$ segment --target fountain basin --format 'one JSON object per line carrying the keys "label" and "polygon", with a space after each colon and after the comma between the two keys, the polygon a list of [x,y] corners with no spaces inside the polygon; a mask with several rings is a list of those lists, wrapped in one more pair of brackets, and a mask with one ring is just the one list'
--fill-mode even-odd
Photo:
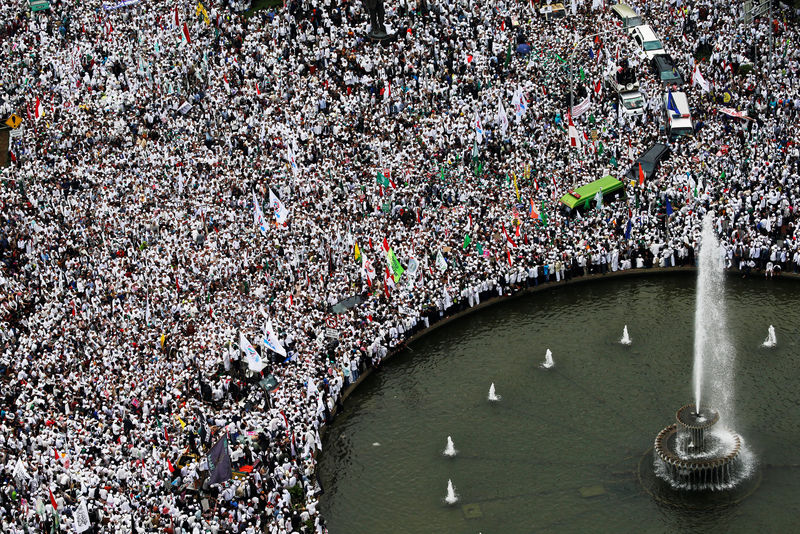
{"label": "fountain basin", "polygon": [[731,487],[736,481],[742,471],[740,463],[740,454],[742,450],[742,441],[739,435],[725,430],[715,432],[709,431],[719,419],[719,414],[713,410],[697,411],[693,404],[687,404],[676,412],[677,422],[663,429],[656,437],[654,445],[654,458],[659,476],[676,488],[691,490],[718,490]]}

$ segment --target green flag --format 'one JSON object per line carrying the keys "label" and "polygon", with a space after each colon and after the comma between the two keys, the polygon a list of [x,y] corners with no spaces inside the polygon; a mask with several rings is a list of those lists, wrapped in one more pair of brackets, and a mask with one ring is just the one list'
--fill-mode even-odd
{"label": "green flag", "polygon": [[396,283],[399,282],[404,270],[392,249],[390,248],[387,254],[388,263],[392,272],[393,278]]}
{"label": "green flag", "polygon": [[583,81],[585,80],[585,74],[583,69],[581,66],[580,71],[580,80]]}
{"label": "green flag", "polygon": [[476,243],[476,247],[478,255],[481,256],[483,255],[483,248],[481,244],[480,243]]}
{"label": "green flag", "polygon": [[465,251],[468,248],[471,242],[471,239],[469,235],[467,234],[465,234],[464,242],[463,243],[462,247]]}
{"label": "green flag", "polygon": [[389,187],[389,181],[383,174],[380,170],[377,173],[376,179],[376,183],[385,187]]}
{"label": "green flag", "polygon": [[541,205],[540,214],[540,220],[542,225],[546,227],[548,225],[548,221],[547,216],[545,210],[545,205],[544,200]]}
{"label": "green flag", "polygon": [[598,154],[602,156],[603,152],[603,146],[602,141],[599,141],[598,144]]}

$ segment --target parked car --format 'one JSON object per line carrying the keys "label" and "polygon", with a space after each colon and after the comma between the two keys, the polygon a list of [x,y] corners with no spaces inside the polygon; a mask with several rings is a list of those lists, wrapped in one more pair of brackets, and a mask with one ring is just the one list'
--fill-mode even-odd
{"label": "parked car", "polygon": [[646,181],[651,179],[656,173],[661,161],[667,159],[672,152],[667,145],[662,143],[654,143],[635,161],[632,166],[625,175],[625,177],[638,183],[639,177],[639,164],[641,164],[642,170]]}
{"label": "parked car", "polygon": [[639,56],[644,59],[650,59],[659,54],[666,54],[661,42],[655,33],[649,25],[641,25],[634,28],[631,34],[639,50]]}
{"label": "parked car", "polygon": [[681,73],[677,67],[671,55],[667,54],[658,54],[651,59],[650,63],[653,74],[657,76],[662,83],[670,85],[673,84],[680,86],[684,84],[685,82]]}

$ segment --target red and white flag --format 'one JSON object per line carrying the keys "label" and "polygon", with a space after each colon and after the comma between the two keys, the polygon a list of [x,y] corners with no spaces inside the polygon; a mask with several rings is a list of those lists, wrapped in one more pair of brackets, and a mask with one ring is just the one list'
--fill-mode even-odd
{"label": "red and white flag", "polygon": [[191,44],[191,41],[187,24],[185,21],[182,28],[183,34],[188,44]]}
{"label": "red and white flag", "polygon": [[692,77],[692,86],[699,85],[703,92],[710,92],[710,84],[702,75],[699,68],[699,65],[695,65]]}
{"label": "red and white flag", "polygon": [[567,112],[568,122],[568,133],[571,147],[580,148],[581,146],[581,137],[578,131],[573,122],[571,114]]}
{"label": "red and white flag", "polygon": [[44,110],[41,102],[39,97],[37,95],[35,104],[34,113],[35,117],[37,120],[44,116]]}

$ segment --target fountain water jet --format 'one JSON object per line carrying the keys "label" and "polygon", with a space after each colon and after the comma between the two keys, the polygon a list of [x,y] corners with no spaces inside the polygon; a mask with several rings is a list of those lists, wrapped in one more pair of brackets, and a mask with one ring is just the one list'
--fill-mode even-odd
{"label": "fountain water jet", "polygon": [[775,346],[777,342],[776,337],[774,326],[770,324],[768,331],[768,335],[766,339],[761,346],[771,348]]}
{"label": "fountain water jet", "polygon": [[727,331],[724,295],[724,254],[715,235],[713,212],[704,217],[698,262],[697,299],[696,303],[693,380],[695,403],[684,406],[676,413],[676,423],[664,428],[656,437],[654,448],[655,471],[658,477],[668,482],[673,488],[687,490],[717,490],[731,488],[750,474],[752,465],[749,452],[745,452],[742,437],[727,428],[713,426],[723,418],[729,427],[732,422],[733,365],[735,354]]}
{"label": "fountain water jet", "polygon": [[491,401],[498,401],[502,398],[500,396],[496,394],[495,390],[495,386],[494,383],[491,383],[488,395],[488,400]]}
{"label": "fountain water jet", "polygon": [[458,502],[458,496],[456,495],[454,487],[451,480],[449,478],[447,488],[447,494],[445,498],[445,502],[450,505],[452,505]]}
{"label": "fountain water jet", "polygon": [[627,325],[625,325],[623,330],[623,334],[620,343],[624,345],[630,345],[632,341],[628,333]]}
{"label": "fountain water jet", "polygon": [[554,361],[552,355],[551,349],[547,349],[546,352],[545,358],[545,362],[541,364],[541,367],[546,369],[551,368],[554,366]]}
{"label": "fountain water jet", "polygon": [[443,451],[443,455],[450,457],[454,457],[457,453],[458,451],[454,448],[454,444],[450,436],[447,437],[447,442],[445,450]]}

